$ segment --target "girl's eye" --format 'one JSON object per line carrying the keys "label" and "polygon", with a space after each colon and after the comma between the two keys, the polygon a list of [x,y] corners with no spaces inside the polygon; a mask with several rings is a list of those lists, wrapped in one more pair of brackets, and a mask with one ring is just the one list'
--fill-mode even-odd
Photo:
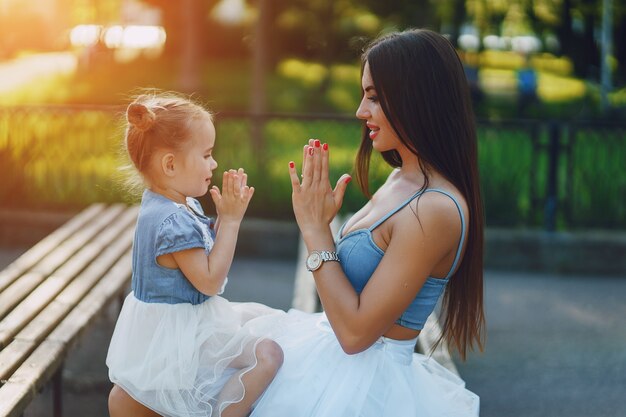
{"label": "girl's eye", "polygon": [[208,154],[203,157],[206,159],[208,159],[212,157],[212,155],[210,154]]}
{"label": "girl's eye", "polygon": [[376,96],[370,96],[366,98],[372,102],[376,102],[378,101],[378,97]]}

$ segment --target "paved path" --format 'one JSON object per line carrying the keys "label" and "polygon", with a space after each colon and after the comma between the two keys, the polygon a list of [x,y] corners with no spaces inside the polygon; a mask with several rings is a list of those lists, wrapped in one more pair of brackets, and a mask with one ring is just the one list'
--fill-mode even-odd
{"label": "paved path", "polygon": [[[487,348],[483,354],[472,354],[466,363],[456,362],[468,388],[481,396],[481,417],[626,417],[626,279],[619,278],[560,276],[488,271],[486,275],[485,301],[488,324]],[[106,398],[109,388],[104,358],[119,306],[113,305],[108,312],[85,336],[66,364],[64,406],[68,417],[80,416],[107,417]],[[234,262],[225,296],[234,301],[254,300],[279,308],[288,308],[291,300],[295,260],[280,261],[239,258]],[[42,417],[50,415],[51,399],[48,387],[26,411],[25,417]],[[19,255],[19,251],[0,251],[0,267]]]}
{"label": "paved path", "polygon": [[473,354],[465,364],[457,360],[458,369],[469,389],[481,396],[481,417],[601,417],[626,416],[626,277],[569,276],[565,277],[518,273],[490,272],[486,274],[485,302],[488,332],[486,349],[483,355]]}

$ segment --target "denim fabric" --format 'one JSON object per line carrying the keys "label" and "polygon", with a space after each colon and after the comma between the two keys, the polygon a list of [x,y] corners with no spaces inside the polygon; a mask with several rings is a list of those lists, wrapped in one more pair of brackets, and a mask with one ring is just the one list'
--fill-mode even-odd
{"label": "denim fabric", "polygon": [[[377,246],[372,237],[372,231],[394,214],[404,207],[421,194],[419,191],[367,229],[357,229],[342,237],[343,225],[338,234],[336,242],[337,253],[344,272],[357,293],[361,293],[384,255],[384,251]],[[454,262],[449,272],[445,278],[428,277],[423,286],[407,309],[395,323],[405,327],[417,330],[423,329],[426,320],[434,309],[459,260],[465,235],[465,219],[458,201],[450,194],[442,190],[431,189],[426,191],[438,192],[449,196],[454,202],[459,210],[462,226],[462,233]]]}
{"label": "denim fabric", "polygon": [[158,264],[156,260],[158,256],[193,248],[203,248],[207,256],[213,245],[214,233],[212,229],[212,221],[204,215],[200,204],[196,199],[188,198],[187,203],[190,209],[150,190],[144,190],[134,237],[132,257],[132,289],[135,297],[143,302],[175,304],[180,303],[200,304],[210,297],[201,293],[191,284],[179,269],[166,268]]}

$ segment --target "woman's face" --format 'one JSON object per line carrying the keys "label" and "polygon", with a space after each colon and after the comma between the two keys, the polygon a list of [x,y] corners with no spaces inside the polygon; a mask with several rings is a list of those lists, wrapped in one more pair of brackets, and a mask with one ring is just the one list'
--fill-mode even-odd
{"label": "woman's face", "polygon": [[396,149],[401,146],[401,142],[394,130],[391,126],[380,105],[375,87],[370,74],[369,63],[365,62],[362,80],[362,87],[364,94],[356,113],[356,117],[365,121],[369,132],[369,138],[372,140],[373,148],[380,152]]}

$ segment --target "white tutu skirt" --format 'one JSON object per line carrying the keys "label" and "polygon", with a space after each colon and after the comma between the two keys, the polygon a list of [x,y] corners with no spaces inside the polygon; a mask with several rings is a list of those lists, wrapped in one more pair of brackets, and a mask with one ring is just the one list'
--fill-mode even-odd
{"label": "white tutu skirt", "polygon": [[260,398],[253,411],[252,417],[404,417],[479,416],[479,397],[466,389],[462,380],[432,359],[414,352],[415,340],[399,341],[382,337],[368,349],[358,354],[348,355],[343,351],[324,314],[309,314],[290,309],[286,319],[287,325],[272,333],[272,339],[279,343],[284,352],[284,363],[271,385]]}
{"label": "white tutu skirt", "polygon": [[111,381],[122,388],[137,401],[164,416],[180,417],[187,416],[219,416],[227,405],[241,401],[246,392],[240,378],[257,364],[255,348],[286,314],[258,303],[231,303],[219,296],[213,296],[200,305],[181,304],[147,303],[137,300],[131,292],[126,298],[114,331],[106,360]]}

